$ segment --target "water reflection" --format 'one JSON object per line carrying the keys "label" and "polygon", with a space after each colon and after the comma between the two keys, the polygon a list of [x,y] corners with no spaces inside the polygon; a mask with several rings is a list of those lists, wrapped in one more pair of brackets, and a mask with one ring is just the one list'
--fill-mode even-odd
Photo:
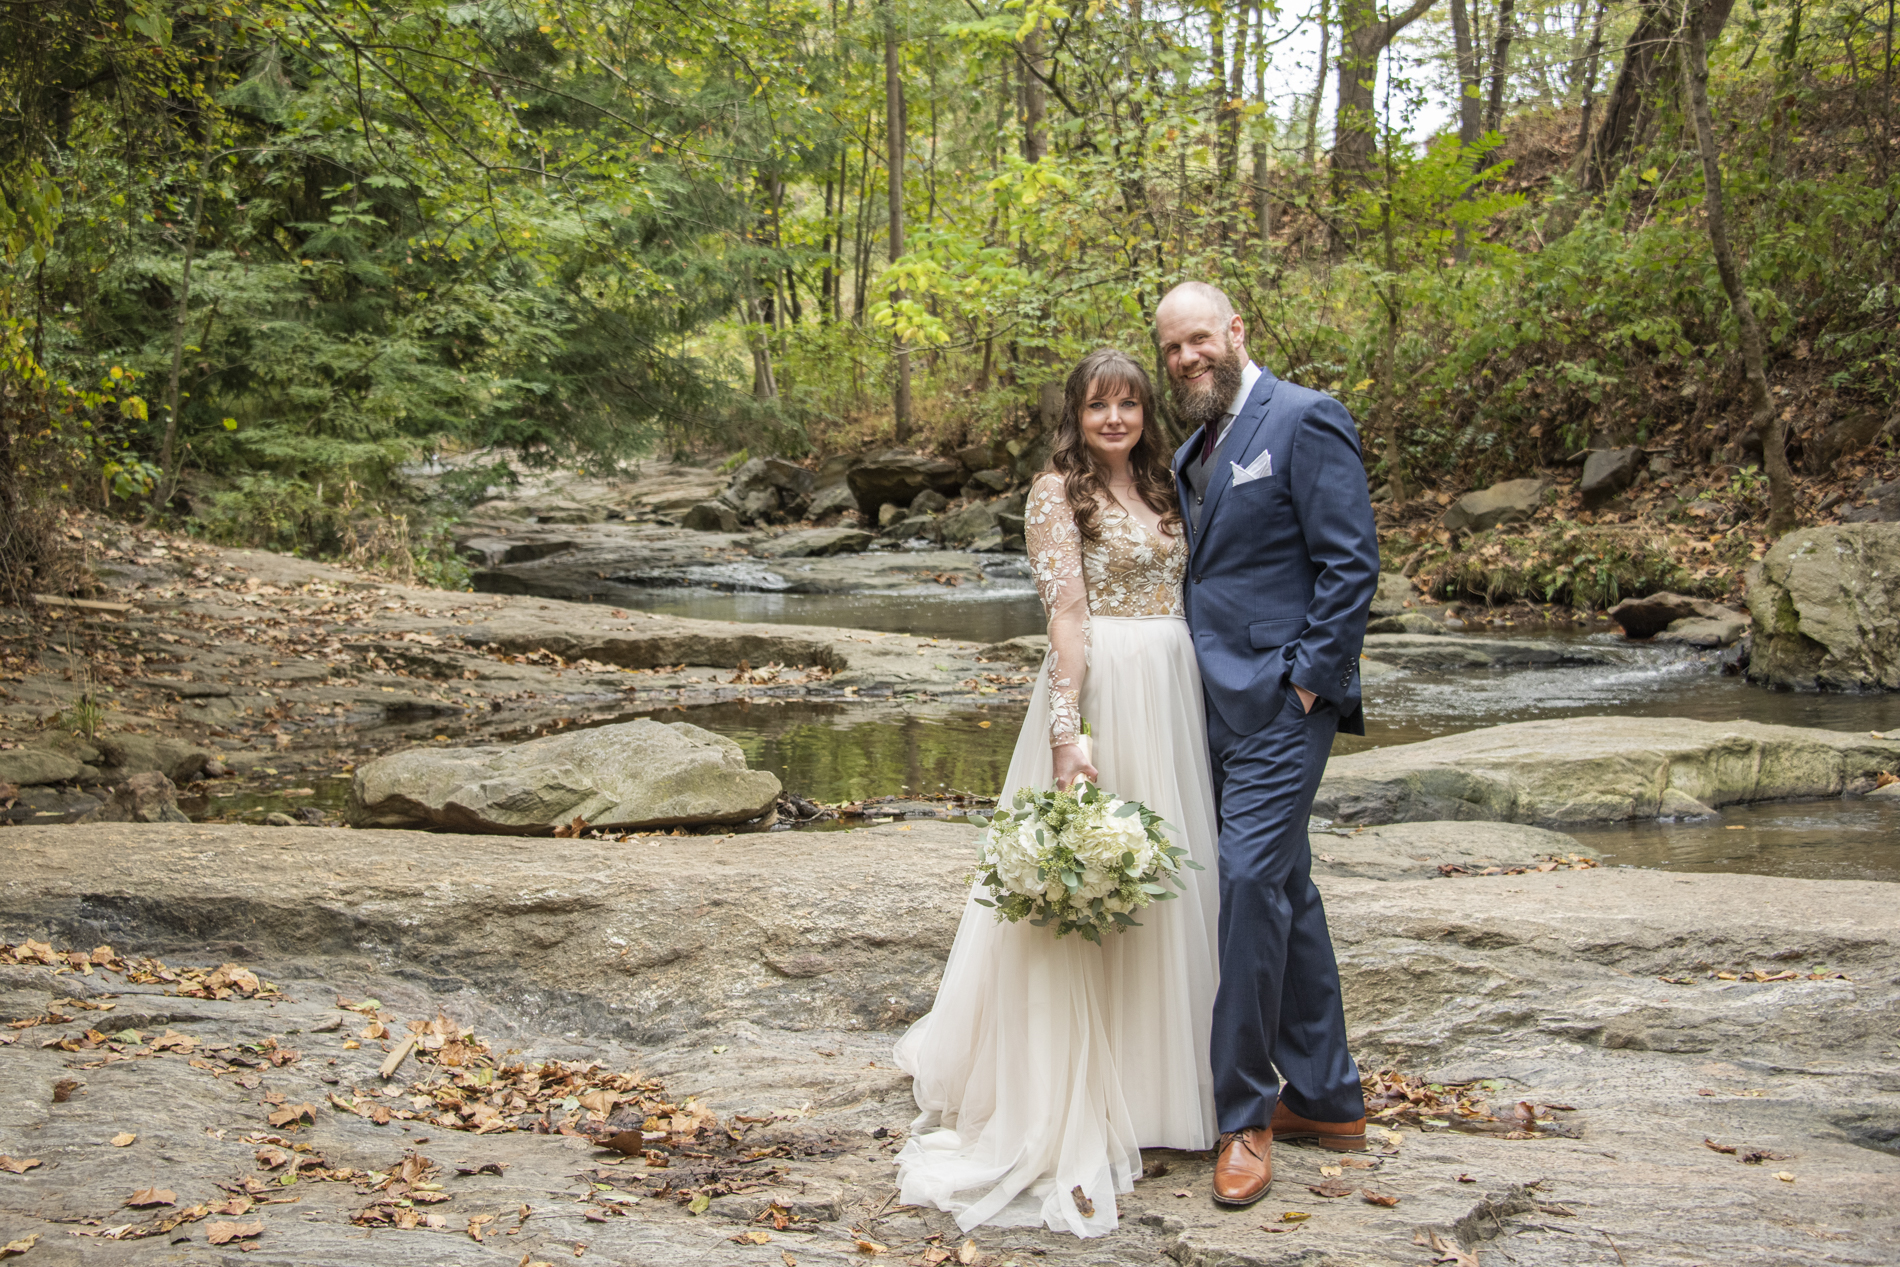
{"label": "water reflection", "polygon": [[670,715],[731,738],[741,746],[751,767],[773,771],[791,793],[832,804],[879,796],[960,792],[991,796],[1001,789],[1025,709],[1019,704],[905,711],[902,706],[874,707],[802,703],[781,705],[730,703]]}
{"label": "water reflection", "polygon": [[1605,865],[1628,865],[1700,872],[1736,872],[1814,879],[1900,881],[1900,804],[1886,798],[1846,798],[1835,800],[1731,807],[1708,820],[1669,823],[1650,820],[1571,832],[1578,840],[1604,853]]}
{"label": "water reflection", "polygon": [[938,588],[933,592],[815,595],[716,591],[703,589],[618,587],[614,599],[615,604],[660,614],[711,620],[836,626],[988,643],[1045,631],[1045,621],[1035,593],[1010,589],[972,589],[966,593]]}

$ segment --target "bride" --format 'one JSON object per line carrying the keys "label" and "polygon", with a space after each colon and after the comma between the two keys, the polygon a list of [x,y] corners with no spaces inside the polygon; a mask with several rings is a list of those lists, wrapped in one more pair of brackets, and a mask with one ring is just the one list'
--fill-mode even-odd
{"label": "bride", "polygon": [[[898,1159],[901,1201],[949,1210],[965,1232],[980,1224],[1043,1225],[1082,1236],[1104,1235],[1117,1225],[1116,1194],[1129,1191],[1141,1172],[1140,1147],[1209,1150],[1217,1144],[1208,1045],[1216,981],[1216,830],[1201,682],[1180,595],[1186,555],[1175,488],[1155,431],[1151,382],[1139,363],[1106,348],[1086,356],[1070,376],[1050,470],[1036,479],[1025,512],[1029,558],[1048,619],[1050,651],[1038,677],[1001,796],[1084,778],[1160,812],[1201,870],[1182,869],[1187,891],[1143,910],[1140,926],[1107,936],[1100,946],[1025,923],[1002,923],[970,894],[933,1009],[898,1041],[896,1063],[913,1076],[919,1116]],[[1077,742],[1086,717],[1094,752]]]}

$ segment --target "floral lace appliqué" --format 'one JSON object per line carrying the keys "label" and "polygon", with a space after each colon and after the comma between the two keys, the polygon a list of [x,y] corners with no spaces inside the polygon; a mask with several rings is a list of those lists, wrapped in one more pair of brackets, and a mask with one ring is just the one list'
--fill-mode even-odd
{"label": "floral lace appliqu\u00e9", "polygon": [[1044,476],[1035,482],[1025,508],[1025,531],[1030,567],[1049,622],[1052,747],[1077,741],[1081,720],[1079,698],[1087,668],[1089,615],[1109,617],[1183,615],[1181,587],[1185,570],[1185,547],[1158,536],[1116,505],[1102,511],[1097,541],[1084,544],[1058,477]]}

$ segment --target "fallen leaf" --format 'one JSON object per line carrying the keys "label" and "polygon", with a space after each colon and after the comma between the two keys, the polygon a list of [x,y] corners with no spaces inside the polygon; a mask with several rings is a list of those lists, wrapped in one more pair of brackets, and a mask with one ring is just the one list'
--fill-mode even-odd
{"label": "fallen leaf", "polygon": [[484,1214],[469,1217],[466,1231],[469,1237],[478,1243],[483,1241],[484,1230],[487,1225],[495,1221],[495,1215]]}
{"label": "fallen leaf", "polygon": [[1791,1183],[1795,1182],[1796,1177],[1792,1172],[1784,1171],[1776,1172],[1775,1177],[1782,1182]]}
{"label": "fallen leaf", "polygon": [[0,1260],[15,1255],[22,1255],[32,1249],[39,1238],[39,1234],[35,1233],[23,1238],[0,1244]]}
{"label": "fallen leaf", "polygon": [[771,1241],[771,1234],[761,1229],[752,1229],[729,1238],[733,1243],[750,1244],[765,1244]]}
{"label": "fallen leaf", "polygon": [[280,1127],[299,1121],[314,1124],[316,1110],[312,1104],[306,1102],[298,1105],[287,1105],[270,1114],[268,1118],[269,1124],[274,1127]]}
{"label": "fallen leaf", "polygon": [[1175,1191],[1173,1195],[1177,1198],[1187,1198],[1191,1196],[1190,1192],[1186,1190]]}
{"label": "fallen leaf", "polygon": [[1312,1217],[1308,1212],[1286,1211],[1281,1216],[1281,1223],[1296,1223],[1306,1221]]}
{"label": "fallen leaf", "polygon": [[1320,1170],[1321,1176],[1326,1178],[1337,1177],[1342,1174],[1342,1167],[1337,1165],[1321,1165]]}
{"label": "fallen leaf", "polygon": [[1400,1147],[1403,1137],[1399,1132],[1392,1130],[1382,1130],[1381,1135],[1387,1146],[1395,1149]]}
{"label": "fallen leaf", "polygon": [[689,1212],[694,1215],[703,1214],[709,1207],[711,1203],[710,1195],[702,1192],[693,1198],[687,1207]]}
{"label": "fallen leaf", "polygon": [[1365,1203],[1388,1208],[1397,1206],[1401,1200],[1398,1196],[1378,1193],[1370,1189],[1361,1189],[1361,1196]]}
{"label": "fallen leaf", "polygon": [[110,1141],[112,1146],[121,1148],[129,1146],[136,1141],[137,1137],[136,1133],[130,1132],[123,1132],[114,1136]]}
{"label": "fallen leaf", "polygon": [[1072,1190],[1071,1197],[1080,1215],[1085,1219],[1093,1216],[1095,1212],[1095,1205],[1086,1194],[1080,1185],[1076,1185]]}
{"label": "fallen leaf", "polygon": [[1704,1145],[1715,1152],[1732,1155],[1738,1153],[1738,1146],[1718,1144],[1711,1139],[1705,1137]]}
{"label": "fallen leaf", "polygon": [[258,1148],[255,1152],[255,1158],[260,1168],[266,1170],[271,1170],[281,1166],[290,1160],[290,1154],[276,1147],[267,1146]]}
{"label": "fallen leaf", "polygon": [[172,1205],[176,1203],[176,1194],[172,1190],[149,1187],[136,1192],[122,1204],[132,1208],[145,1208],[163,1205]]}
{"label": "fallen leaf", "polygon": [[16,1159],[0,1154],[0,1170],[16,1174],[21,1174],[28,1170],[42,1165],[41,1160],[34,1158]]}
{"label": "fallen leaf", "polygon": [[1456,1181],[1460,1183],[1468,1184],[1477,1182],[1478,1181],[1467,1173],[1461,1173],[1456,1177]]}
{"label": "fallen leaf", "polygon": [[1433,1264],[1451,1264],[1455,1267],[1481,1267],[1475,1251],[1466,1251],[1454,1240],[1445,1240],[1435,1230],[1421,1229],[1415,1232],[1413,1244],[1428,1245],[1434,1252]]}
{"label": "fallen leaf", "polygon": [[456,1166],[457,1173],[463,1175],[493,1174],[500,1177],[507,1167],[507,1163],[489,1161],[477,1164],[465,1163]]}
{"label": "fallen leaf", "polygon": [[855,1238],[855,1246],[858,1252],[867,1256],[875,1256],[887,1252],[888,1247],[859,1236]]}
{"label": "fallen leaf", "polygon": [[80,1081],[72,1079],[60,1079],[54,1084],[52,1096],[52,1103],[65,1103],[69,1101],[76,1090],[80,1089],[84,1085]]}
{"label": "fallen leaf", "polygon": [[230,1243],[231,1241],[259,1236],[265,1228],[261,1220],[244,1223],[225,1221],[215,1222],[208,1225],[206,1231],[207,1240],[210,1244],[219,1245]]}
{"label": "fallen leaf", "polygon": [[1337,1180],[1329,1180],[1317,1185],[1307,1185],[1308,1190],[1318,1196],[1330,1198],[1338,1198],[1352,1195],[1355,1190],[1353,1185]]}
{"label": "fallen leaf", "polygon": [[797,1267],[798,1260],[791,1252],[781,1250],[781,1258],[783,1267]]}
{"label": "fallen leaf", "polygon": [[1376,1169],[1380,1164],[1379,1159],[1353,1156],[1342,1156],[1339,1160],[1340,1166],[1357,1169]]}
{"label": "fallen leaf", "polygon": [[968,1267],[976,1262],[979,1256],[979,1251],[974,1239],[968,1239],[958,1250],[955,1257],[957,1262],[964,1267]]}

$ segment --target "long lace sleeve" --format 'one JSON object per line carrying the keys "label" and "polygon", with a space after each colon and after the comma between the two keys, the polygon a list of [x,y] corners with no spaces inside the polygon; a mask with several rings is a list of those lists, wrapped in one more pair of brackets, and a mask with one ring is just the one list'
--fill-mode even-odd
{"label": "long lace sleeve", "polygon": [[1049,624],[1051,705],[1050,740],[1052,748],[1078,741],[1081,723],[1079,699],[1087,669],[1088,605],[1080,536],[1059,478],[1048,474],[1035,482],[1025,508],[1025,535],[1030,565]]}

